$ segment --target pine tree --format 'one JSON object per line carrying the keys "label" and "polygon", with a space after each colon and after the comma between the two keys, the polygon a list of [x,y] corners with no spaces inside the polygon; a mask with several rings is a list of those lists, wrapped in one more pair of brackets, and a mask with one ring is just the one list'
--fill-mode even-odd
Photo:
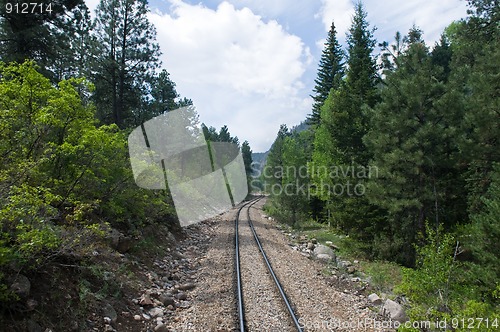
{"label": "pine tree", "polygon": [[457,128],[461,117],[453,94],[446,94],[445,83],[436,79],[443,72],[443,68],[433,64],[431,55],[420,34],[412,33],[409,37],[409,47],[398,59],[398,68],[386,76],[386,86],[382,91],[382,100],[371,113],[372,127],[363,140],[373,153],[373,164],[379,169],[379,175],[368,183],[367,195],[371,203],[386,209],[389,228],[386,235],[378,234],[381,239],[375,247],[379,254],[408,265],[414,264],[414,245],[417,232],[425,232],[425,220],[436,226],[442,223],[449,227],[465,216],[456,210],[463,197],[463,185],[460,180]]}
{"label": "pine tree", "polygon": [[219,137],[216,128],[212,127],[214,126],[207,127],[203,122],[202,127],[203,132],[205,139],[205,140],[213,142],[219,141]]}
{"label": "pine tree", "polygon": [[143,96],[146,89],[145,85],[159,66],[158,58],[160,54],[159,47],[155,41],[156,31],[154,27],[147,19],[148,8],[146,0],[101,0],[97,8],[95,35],[97,46],[93,51],[94,59],[94,82],[96,86],[96,92],[94,96],[101,121],[107,123],[115,123],[122,128],[133,125],[133,113],[138,111],[143,105]]}
{"label": "pine tree", "polygon": [[241,147],[241,151],[244,164],[247,180],[248,192],[250,193],[251,189],[250,185],[250,181],[253,174],[252,165],[252,151],[251,149],[248,141],[244,141]]}
{"label": "pine tree", "polygon": [[[367,15],[361,3],[357,3],[355,9],[355,14],[347,37],[348,47],[347,74],[345,79],[338,90],[332,90],[321,110],[321,120],[315,136],[313,157],[309,167],[313,181],[318,191],[318,196],[327,202],[327,207],[331,212],[332,221],[341,228],[347,231],[354,228],[359,228],[359,234],[363,233],[363,223],[374,212],[362,195],[363,179],[348,170],[366,168],[370,159],[370,154],[362,140],[368,129],[369,123],[365,108],[374,106],[378,98],[376,86],[378,82],[375,61],[372,55],[375,43],[372,32],[366,19]],[[332,176],[329,170],[336,169],[341,171],[340,176]],[[352,190],[358,185],[358,195]]]}
{"label": "pine tree", "polygon": [[[38,2],[43,10],[37,10],[33,13],[18,13],[15,9],[8,13],[5,9],[6,4],[2,4],[2,9],[0,13],[0,59],[5,62],[15,62],[22,63],[26,60],[35,60],[39,67],[39,71],[50,78],[53,83],[57,82],[63,77],[62,73],[70,65],[63,56],[72,50],[70,42],[70,32],[73,21],[66,17],[72,17],[79,7],[86,6],[82,0],[57,0],[53,1],[43,0]],[[22,1],[8,1],[12,5],[17,5],[21,8]]]}
{"label": "pine tree", "polygon": [[281,185],[282,179],[282,173],[283,161],[282,157],[283,153],[283,146],[285,138],[290,135],[288,128],[285,124],[282,124],[277,134],[277,136],[270,149],[269,152],[263,174],[263,182],[267,188],[271,188],[275,184]]}
{"label": "pine tree", "polygon": [[498,92],[500,88],[497,69],[500,64],[500,31],[497,24],[500,13],[498,6],[494,6],[494,1],[480,0],[470,0],[469,3],[471,16],[466,20],[450,25],[447,30],[453,52],[451,67],[450,83],[460,95],[465,113],[462,130],[464,139],[460,142],[460,147],[464,154],[464,158],[468,161],[468,170],[465,176],[467,181],[469,214],[478,214],[482,207],[481,197],[485,195],[493,177],[493,163],[500,160],[499,148],[500,126],[498,110],[499,106]]}
{"label": "pine tree", "polygon": [[328,96],[331,89],[338,89],[344,74],[344,53],[337,39],[336,35],[337,33],[334,23],[333,21],[320,59],[318,72],[315,81],[315,86],[313,90],[314,94],[312,97],[314,101],[312,112],[307,120],[308,124],[318,126],[320,122],[320,109]]}

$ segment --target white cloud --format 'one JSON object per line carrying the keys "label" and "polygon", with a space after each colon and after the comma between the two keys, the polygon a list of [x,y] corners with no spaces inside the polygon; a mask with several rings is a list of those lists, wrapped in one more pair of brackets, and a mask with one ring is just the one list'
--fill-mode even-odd
{"label": "white cloud", "polygon": [[202,121],[217,127],[227,124],[231,133],[238,136],[241,140],[249,140],[254,151],[267,150],[281,123],[295,124],[303,120],[310,108],[310,101],[304,88],[301,78],[311,60],[310,52],[299,37],[289,34],[275,20],[266,22],[248,8],[236,9],[229,3],[223,2],[214,10],[201,5],[191,5],[178,0],[172,0],[170,13],[153,12],[148,16],[157,29],[157,39],[164,54],[162,58],[163,66],[170,72],[179,92],[184,96],[192,99],[197,107]]}
{"label": "white cloud", "polygon": [[321,0],[322,4],[321,11],[315,16],[320,18],[325,28],[325,31],[329,31],[333,20],[336,28],[338,40],[343,42],[345,39],[345,35],[349,28],[351,24],[351,19],[354,12],[353,7],[353,2],[350,0]]}

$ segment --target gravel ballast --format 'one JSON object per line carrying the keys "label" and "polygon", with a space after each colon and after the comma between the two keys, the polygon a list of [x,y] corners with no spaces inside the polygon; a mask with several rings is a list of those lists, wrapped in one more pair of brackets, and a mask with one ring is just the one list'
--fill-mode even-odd
{"label": "gravel ballast", "polygon": [[[321,273],[323,263],[309,259],[290,247],[284,234],[277,229],[275,222],[265,218],[262,207],[266,200],[261,200],[250,209],[251,218],[268,257],[305,331],[390,331],[369,307],[366,297],[348,292],[330,285]],[[236,331],[238,327],[237,305],[234,266],[234,220],[237,210],[234,209],[215,219],[209,230],[203,230],[210,242],[198,253],[190,252],[188,257],[195,268],[196,287],[189,291],[191,307],[183,310],[177,310],[168,325],[169,331]],[[296,331],[291,321],[266,267],[246,221],[246,209],[243,209],[240,218],[240,249],[244,296],[245,314],[249,331]]]}

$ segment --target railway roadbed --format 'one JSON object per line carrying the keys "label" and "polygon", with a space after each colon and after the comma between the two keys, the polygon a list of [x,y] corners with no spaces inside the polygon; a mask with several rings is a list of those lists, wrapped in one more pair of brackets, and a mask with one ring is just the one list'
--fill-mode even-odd
{"label": "railway roadbed", "polygon": [[[389,331],[370,308],[365,296],[347,292],[343,289],[336,289],[321,273],[323,267],[322,263],[310,259],[291,249],[285,235],[277,229],[275,222],[265,218],[262,209],[266,199],[261,199],[248,209],[248,213],[271,265],[298,319],[299,324],[303,331]],[[187,257],[194,269],[195,288],[187,292],[191,307],[176,311],[167,326],[169,331],[240,331],[235,264],[235,220],[239,209],[233,209],[223,215],[213,224],[207,237],[208,244],[199,252],[186,253]],[[245,331],[297,331],[297,327],[287,314],[279,295],[265,266],[247,222],[247,211],[242,209],[239,223],[241,268],[243,291],[243,300],[245,307]]]}

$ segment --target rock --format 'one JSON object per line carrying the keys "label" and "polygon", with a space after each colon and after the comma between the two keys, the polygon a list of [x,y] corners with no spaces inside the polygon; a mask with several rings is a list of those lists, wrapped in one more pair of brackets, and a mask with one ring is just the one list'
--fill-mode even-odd
{"label": "rock", "polygon": [[160,301],[164,306],[173,305],[175,304],[175,302],[173,297],[169,295],[163,294],[164,295],[160,295],[159,299]]}
{"label": "rock", "polygon": [[352,274],[356,272],[356,268],[353,266],[348,266],[347,271],[349,274]]}
{"label": "rock", "polygon": [[179,308],[186,309],[190,307],[191,305],[192,304],[188,301],[181,301],[181,302],[178,306]]}
{"label": "rock", "polygon": [[325,241],[325,245],[328,246],[330,246],[334,243],[331,241]]}
{"label": "rock", "polygon": [[134,315],[134,320],[139,321],[141,320],[141,316],[139,315]]}
{"label": "rock", "polygon": [[189,282],[189,283],[184,284],[178,287],[180,288],[177,289],[184,290],[191,290],[195,288],[197,286],[193,283]]}
{"label": "rock", "polygon": [[182,292],[180,292],[176,294],[175,297],[180,300],[186,300],[187,298],[187,297],[186,293]]}
{"label": "rock", "polygon": [[307,249],[310,250],[314,250],[315,246],[312,242],[308,242],[310,243],[307,243]]}
{"label": "rock", "polygon": [[108,303],[104,305],[104,306],[102,309],[103,316],[107,317],[110,319],[110,323],[114,325],[117,321],[118,316],[115,310],[111,304]]}
{"label": "rock", "polygon": [[314,244],[317,244],[317,240],[318,239],[314,238],[312,240],[311,238],[311,242]]}
{"label": "rock", "polygon": [[359,260],[354,260],[353,263],[355,264],[359,264]]}
{"label": "rock", "polygon": [[320,255],[328,255],[332,260],[335,259],[335,255],[334,251],[330,248],[324,245],[318,244],[320,245],[315,246],[314,250],[314,254],[318,257]]}
{"label": "rock", "polygon": [[381,314],[390,318],[391,320],[400,322],[401,323],[408,321],[409,318],[407,316],[402,306],[396,302],[389,299],[387,299],[381,309]]}
{"label": "rock", "polygon": [[378,305],[382,304],[382,299],[375,293],[373,293],[368,296],[368,300],[374,305]]}
{"label": "rock", "polygon": [[330,247],[334,250],[339,250],[339,247],[334,244],[332,244],[328,246]]}
{"label": "rock", "polygon": [[167,332],[169,331],[166,325],[161,323],[162,324],[158,324],[154,329],[155,332]]}
{"label": "rock", "polygon": [[152,318],[148,315],[144,313],[143,312],[142,316],[144,319],[149,320]]}
{"label": "rock", "polygon": [[353,264],[349,261],[338,260],[337,264],[340,268],[344,268],[346,269]]}
{"label": "rock", "polygon": [[106,323],[104,330],[106,332],[111,332],[115,331],[113,327],[111,325],[107,324]]}
{"label": "rock", "polygon": [[19,274],[16,278],[10,287],[11,291],[13,292],[21,298],[26,298],[30,295],[31,284],[29,280],[26,276]]}
{"label": "rock", "polygon": [[28,332],[42,332],[43,330],[41,326],[36,322],[31,319],[26,322],[26,327]]}
{"label": "rock", "polygon": [[144,293],[141,297],[140,301],[139,299],[139,304],[143,306],[149,306],[153,305],[153,301],[151,299],[150,294],[146,293]]}
{"label": "rock", "polygon": [[332,260],[332,257],[326,254],[319,254],[315,257],[319,260],[326,262],[328,262]]}
{"label": "rock", "polygon": [[119,253],[123,254],[127,252],[132,248],[133,244],[133,239],[129,237],[124,236],[123,234],[118,231],[114,229],[112,229],[108,237],[109,238],[111,247],[119,252]]}
{"label": "rock", "polygon": [[149,315],[153,318],[158,317],[162,317],[164,314],[164,310],[158,307],[154,307],[156,308],[152,308],[149,312]]}

